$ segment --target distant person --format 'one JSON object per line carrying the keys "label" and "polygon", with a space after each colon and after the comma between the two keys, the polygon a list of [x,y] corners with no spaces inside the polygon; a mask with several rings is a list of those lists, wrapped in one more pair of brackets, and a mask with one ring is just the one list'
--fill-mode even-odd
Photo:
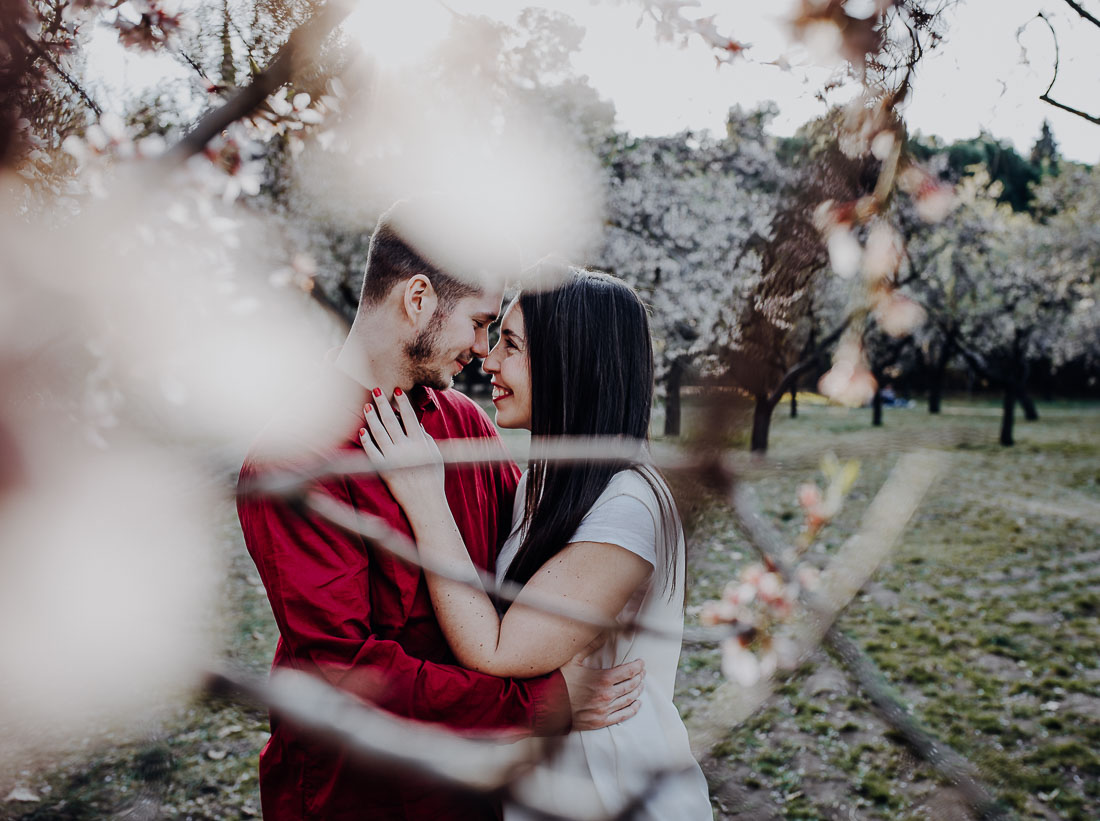
{"label": "distant person", "polygon": [[902,408],[907,408],[913,405],[912,400],[900,398],[895,393],[892,383],[888,383],[880,390],[880,397],[883,405],[887,407]]}
{"label": "distant person", "polygon": [[[273,666],[312,672],[335,686],[399,715],[464,729],[520,731],[535,735],[606,727],[634,715],[643,675],[642,661],[596,673],[567,658],[534,674],[508,678],[458,667],[434,613],[421,573],[366,540],[280,498],[240,495],[237,506],[246,544],[263,581],[280,634]],[[347,340],[322,380],[344,398],[331,426],[339,445],[324,448],[308,442],[309,421],[285,413],[257,443],[240,471],[242,486],[270,471],[305,466],[361,447],[358,434],[369,386],[379,395],[399,395],[407,415],[435,439],[466,438],[500,442],[491,422],[471,400],[447,387],[471,357],[488,354],[487,328],[500,312],[501,295],[449,276],[402,237],[399,208],[381,219],[372,237],[358,311]],[[366,770],[356,765],[344,750],[314,741],[273,713],[270,738],[260,755],[260,791],[265,821],[301,819],[396,821],[486,821],[500,818],[500,801],[494,797],[475,798],[435,785]],[[507,534],[519,471],[508,461],[450,471],[440,485],[441,501],[471,564],[492,571],[500,543]],[[405,515],[385,485],[373,476],[335,476],[317,483],[324,494],[377,517],[402,534],[412,536]],[[277,431],[300,430],[297,454],[276,459],[267,456]]]}
{"label": "distant person", "polygon": [[[706,779],[691,754],[687,733],[672,699],[683,625],[685,561],[682,531],[669,490],[656,470],[643,463],[653,392],[653,358],[646,309],[624,282],[602,273],[574,270],[563,285],[549,292],[523,292],[504,315],[499,341],[483,365],[492,378],[497,425],[530,430],[536,436],[614,436],[638,443],[639,462],[559,464],[534,459],[520,481],[509,534],[499,557],[496,578],[524,585],[517,599],[500,618],[487,592],[478,584],[462,530],[464,513],[448,502],[443,467],[382,473],[410,521],[422,557],[450,570],[449,577],[427,573],[428,586],[439,623],[459,662],[476,671],[504,676],[533,677],[555,670],[600,637],[598,627],[526,605],[538,599],[609,621],[629,622],[638,619],[661,630],[662,636],[633,629],[612,632],[594,657],[602,666],[644,660],[647,672],[640,710],[631,720],[596,730],[573,729],[560,752],[517,783],[521,803],[570,818],[611,818],[636,799],[641,803],[630,817],[655,821],[711,821]],[[385,392],[366,408],[363,447],[381,469],[394,458],[439,456],[429,431],[417,421],[415,404],[404,394],[396,393],[397,418]],[[540,817],[519,805],[506,805],[505,821]],[[473,585],[453,580],[454,575],[473,580]]]}

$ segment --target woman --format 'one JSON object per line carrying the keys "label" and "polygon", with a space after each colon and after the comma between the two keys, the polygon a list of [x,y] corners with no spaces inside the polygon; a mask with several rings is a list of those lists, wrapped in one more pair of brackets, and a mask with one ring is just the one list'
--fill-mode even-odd
{"label": "woman", "polygon": [[[653,468],[625,463],[553,464],[535,459],[518,487],[511,532],[498,557],[497,578],[524,586],[502,618],[479,583],[444,497],[442,465],[427,471],[395,471],[382,475],[408,517],[423,559],[441,572],[425,574],[437,618],[458,661],[471,669],[502,676],[529,677],[557,670],[579,652],[602,640],[591,621],[644,622],[660,631],[615,630],[589,659],[592,666],[608,667],[641,657],[646,663],[646,682],[637,716],[602,730],[570,733],[559,753],[516,785],[518,798],[526,804],[575,818],[606,818],[636,799],[644,803],[636,818],[701,820],[712,818],[704,777],[690,754],[686,731],[671,700],[683,626],[684,550],[681,530],[667,487]],[[631,288],[607,274],[573,269],[565,283],[554,291],[522,293],[503,315],[500,339],[483,365],[492,378],[497,425],[507,428],[527,428],[536,436],[618,436],[646,442],[653,389],[653,359],[646,310]],[[362,435],[365,450],[381,467],[390,459],[438,453],[417,422],[407,396],[396,396],[401,424],[386,402],[365,412],[370,435]],[[535,600],[553,602],[590,619],[581,622],[524,605]],[[521,807],[509,806],[507,821],[526,817]],[[672,772],[655,784],[655,772]]]}

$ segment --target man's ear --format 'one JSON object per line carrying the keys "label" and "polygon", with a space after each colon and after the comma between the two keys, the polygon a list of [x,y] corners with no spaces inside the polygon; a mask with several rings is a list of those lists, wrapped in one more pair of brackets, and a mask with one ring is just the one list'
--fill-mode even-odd
{"label": "man's ear", "polygon": [[430,279],[420,273],[410,278],[406,283],[403,294],[403,307],[407,318],[412,325],[417,328],[424,327],[435,313],[438,303],[438,298]]}

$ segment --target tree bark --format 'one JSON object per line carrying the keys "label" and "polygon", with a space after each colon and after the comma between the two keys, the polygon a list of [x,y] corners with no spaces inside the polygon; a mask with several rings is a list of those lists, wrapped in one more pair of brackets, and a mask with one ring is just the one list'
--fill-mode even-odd
{"label": "tree bark", "polygon": [[222,53],[222,60],[220,70],[221,85],[228,87],[236,86],[236,78],[234,57],[230,27],[231,20],[228,5],[228,0],[223,0],[223,23],[221,35]]}
{"label": "tree bark", "polygon": [[941,411],[942,395],[942,378],[936,378],[935,375],[929,387],[928,408],[930,414],[939,414]]}
{"label": "tree bark", "polygon": [[1010,383],[1006,383],[1003,404],[1003,412],[1000,436],[1000,443],[1004,446],[1014,446],[1013,432],[1015,403],[1016,401],[1016,391],[1015,386]]}
{"label": "tree bark", "polygon": [[682,361],[678,359],[673,361],[665,380],[666,390],[666,410],[664,428],[664,435],[669,436],[679,436],[681,432],[681,418],[682,380],[685,367]]}
{"label": "tree bark", "polygon": [[1017,393],[1017,397],[1025,416],[1025,421],[1036,421],[1040,418],[1038,412],[1033,400],[1021,387]]}
{"label": "tree bark", "polygon": [[936,359],[930,377],[928,408],[930,414],[939,414],[941,410],[943,382],[945,377],[946,367],[954,352],[954,343],[952,338],[948,337],[945,341],[939,355]]}
{"label": "tree bark", "polygon": [[793,390],[790,393],[790,418],[797,418],[798,411],[797,404],[797,391]]}
{"label": "tree bark", "polygon": [[771,418],[775,405],[767,395],[757,394],[755,399],[751,440],[751,452],[763,455],[767,449]]}
{"label": "tree bark", "polygon": [[872,400],[872,405],[873,415],[872,422],[873,426],[880,427],[883,425],[883,399],[881,389],[876,389],[875,393]]}

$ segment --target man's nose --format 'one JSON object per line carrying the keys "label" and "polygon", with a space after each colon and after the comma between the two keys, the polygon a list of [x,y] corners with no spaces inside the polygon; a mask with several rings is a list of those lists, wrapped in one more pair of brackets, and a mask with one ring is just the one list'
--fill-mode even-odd
{"label": "man's nose", "polygon": [[475,334],[475,342],[472,351],[479,357],[483,359],[487,357],[489,352],[488,333],[488,329],[478,329]]}

